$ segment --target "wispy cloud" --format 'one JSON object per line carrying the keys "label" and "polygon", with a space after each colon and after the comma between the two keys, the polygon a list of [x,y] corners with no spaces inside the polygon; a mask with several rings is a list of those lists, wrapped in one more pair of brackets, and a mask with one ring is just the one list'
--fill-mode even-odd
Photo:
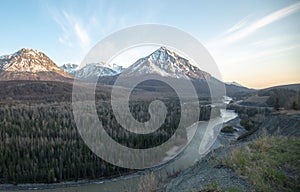
{"label": "wispy cloud", "polygon": [[223,35],[233,33],[239,30],[244,27],[245,27],[249,20],[250,16],[249,14],[248,16],[247,16],[234,25],[226,31],[225,32]]}
{"label": "wispy cloud", "polygon": [[[266,37],[258,39],[255,37],[250,39],[250,35],[256,32],[260,29],[283,18],[288,16],[295,12],[300,10],[300,2],[299,2],[274,12],[260,19],[253,22],[249,22],[250,16],[246,17],[229,29],[224,32],[219,36],[215,38],[211,41],[207,43],[207,47],[215,59],[217,63],[221,64],[221,68],[225,71],[229,68],[247,65],[251,60],[253,66],[253,63],[264,60],[267,58],[271,58],[277,55],[281,55],[288,54],[288,51],[294,51],[299,48],[298,44],[299,40],[299,35],[284,34],[286,35],[278,34],[274,31],[271,36]],[[240,42],[240,40],[248,38],[246,42]]]}
{"label": "wispy cloud", "polygon": [[294,4],[279,10],[268,15],[253,23],[246,27],[242,28],[238,31],[232,29],[239,29],[241,25],[245,23],[245,21],[241,22],[240,22],[233,27],[230,31],[234,32],[223,39],[224,43],[227,44],[232,43],[248,36],[255,32],[261,28],[279,20],[296,12],[300,10],[300,2]]}
{"label": "wispy cloud", "polygon": [[[286,17],[300,10],[300,2],[299,2],[278,10],[255,21],[251,22],[249,18],[245,18],[229,29],[224,32],[219,36],[208,42],[207,47],[218,64],[222,73],[227,81],[235,80],[253,87],[262,86],[261,82],[257,82],[253,81],[253,76],[257,77],[257,79],[264,79],[270,68],[274,69],[274,73],[272,75],[277,74],[277,76],[281,76],[281,70],[285,70],[282,66],[290,66],[293,68],[299,64],[296,61],[295,56],[299,48],[299,36],[288,32],[283,34],[278,33],[276,30],[269,31],[268,36],[264,35],[264,31],[261,29]],[[281,27],[277,25],[273,25],[273,30]],[[295,73],[291,74],[295,80]],[[260,35],[252,35],[255,33]],[[250,73],[245,73],[246,70]],[[272,83],[271,81],[266,83]]]}
{"label": "wispy cloud", "polygon": [[[141,3],[135,2],[127,2],[133,6],[128,6],[121,3],[117,3],[113,1],[99,0],[95,1],[82,2],[66,1],[59,3],[60,7],[52,1],[40,1],[41,5],[52,18],[59,27],[57,38],[58,42],[63,46],[64,57],[72,58],[79,58],[78,61],[88,52],[92,45],[97,43],[101,39],[114,32],[128,26],[146,23],[155,23],[157,16],[162,13],[162,9],[166,3],[158,2],[155,5],[155,9],[153,9],[153,2],[148,0]],[[135,11],[143,7],[143,14],[139,14]]]}
{"label": "wispy cloud", "polygon": [[59,12],[54,12],[53,17],[53,18],[56,22],[61,27],[62,33],[59,37],[59,39],[58,39],[60,43],[68,46],[71,47],[78,45],[82,50],[84,50],[90,46],[90,36],[86,26],[84,26],[82,20],[79,18],[71,14],[64,10],[63,10]]}
{"label": "wispy cloud", "polygon": [[90,38],[87,32],[79,23],[75,23],[75,30],[76,34],[82,45],[89,45],[90,41]]}

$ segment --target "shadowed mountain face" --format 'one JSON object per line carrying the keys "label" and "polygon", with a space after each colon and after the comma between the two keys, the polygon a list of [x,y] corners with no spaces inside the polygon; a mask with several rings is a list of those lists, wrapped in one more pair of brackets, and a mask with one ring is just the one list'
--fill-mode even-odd
{"label": "shadowed mountain face", "polygon": [[[98,83],[109,85],[113,85],[117,77],[122,76],[130,80],[151,75],[156,75],[165,78],[172,79],[177,82],[183,80],[191,80],[198,94],[209,96],[210,90],[207,81],[213,82],[213,86],[223,86],[224,83],[215,78],[208,73],[191,64],[190,61],[169,50],[165,47],[161,47],[146,57],[139,59],[132,65],[126,69],[123,68],[115,64],[111,65],[101,62],[94,64],[89,64],[79,69],[77,64],[70,64],[59,67],[48,57],[43,53],[32,49],[24,48],[13,54],[0,57],[0,81],[19,80],[27,80],[34,81],[38,80],[45,81],[56,81],[69,82],[73,81],[73,76],[75,75],[82,81],[88,82],[92,79],[99,77]],[[149,82],[138,87],[139,89],[148,91],[151,90],[156,90],[156,92],[165,92],[167,91],[162,84],[156,82],[152,84],[150,80]],[[237,92],[246,91],[250,91],[247,88],[234,85],[225,84],[228,95],[230,96]]]}
{"label": "shadowed mountain face", "polygon": [[201,70],[197,67],[193,65],[186,59],[171,51],[164,47],[162,47],[157,50],[148,56],[140,59],[135,62],[135,63],[121,73],[125,76],[135,76],[149,74],[158,74],[165,77],[177,78],[192,79],[211,79],[211,75],[208,73]]}
{"label": "shadowed mountain face", "polygon": [[[113,76],[99,77],[98,83],[99,82],[104,84],[113,85],[117,78],[121,76],[124,82],[134,82],[135,79],[143,79],[147,77],[159,76],[165,79],[170,79],[178,85],[183,81],[191,81],[199,95],[209,97],[212,89],[220,91],[217,92],[222,92],[222,86],[226,86],[225,87],[229,96],[237,92],[245,91],[249,91],[248,88],[235,85],[225,84],[221,81],[215,78],[208,73],[191,64],[190,61],[169,50],[165,47],[161,47],[149,55],[136,61],[135,63],[126,69],[118,75]],[[158,82],[153,79],[153,81],[150,80],[146,83],[137,87],[138,89],[147,91],[156,92],[167,92],[168,90],[163,84]],[[182,89],[186,89],[183,86]],[[221,97],[224,95],[218,95]]]}
{"label": "shadowed mountain face", "polygon": [[70,81],[72,78],[72,76],[64,71],[60,68],[47,56],[44,53],[31,49],[24,48],[13,54],[0,57],[0,80],[4,81],[11,80],[39,80],[60,81]]}

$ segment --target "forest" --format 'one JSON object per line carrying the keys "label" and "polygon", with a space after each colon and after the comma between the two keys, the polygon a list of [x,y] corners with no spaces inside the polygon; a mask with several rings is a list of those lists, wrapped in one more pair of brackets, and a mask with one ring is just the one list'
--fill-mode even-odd
{"label": "forest", "polygon": [[[58,94],[53,93],[40,96],[51,98],[48,100],[36,96],[32,97],[25,94],[22,101],[22,96],[18,95],[18,98],[1,98],[0,107],[0,183],[48,183],[84,179],[95,179],[113,177],[135,171],[118,167],[110,164],[95,155],[86,145],[80,136],[78,132],[74,121],[71,102],[68,95],[63,97]],[[178,122],[180,118],[180,104],[178,99],[165,99],[164,102],[168,110],[167,116],[164,123],[156,132],[149,134],[135,134],[124,129],[117,122],[113,114],[110,104],[105,97],[101,97],[105,99],[97,101],[97,113],[107,133],[114,139],[121,144],[133,148],[149,148],[159,145],[169,139],[173,134],[177,128]],[[138,120],[142,122],[149,120],[148,108],[150,101],[133,101],[129,104],[132,115]],[[199,120],[207,120],[210,116],[211,108],[209,105],[201,106],[201,111]],[[64,98],[61,102],[57,98]],[[51,83],[48,87],[54,87]]]}

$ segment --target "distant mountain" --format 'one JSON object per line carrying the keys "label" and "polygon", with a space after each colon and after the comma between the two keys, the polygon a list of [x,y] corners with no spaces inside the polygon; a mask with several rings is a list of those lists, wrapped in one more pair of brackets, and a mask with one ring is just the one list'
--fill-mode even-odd
{"label": "distant mountain", "polygon": [[227,95],[232,97],[239,98],[242,96],[250,94],[254,91],[255,91],[254,89],[250,89],[238,83],[233,81],[234,82],[227,82],[225,83],[226,93]]}
{"label": "distant mountain", "polygon": [[102,62],[99,64],[105,67],[109,68],[115,71],[117,75],[118,74],[121,73],[125,68],[123,66],[119,66],[119,65],[112,63],[114,64],[109,64]]}
{"label": "distant mountain", "polygon": [[257,90],[253,89],[250,89],[246,87],[243,87],[234,85],[230,85],[225,83],[226,92],[226,96],[227,95],[231,97],[237,98],[241,98],[245,96],[246,95],[252,94]]}
{"label": "distant mountain", "polygon": [[262,90],[278,89],[285,89],[297,91],[300,91],[300,83],[296,84],[292,84],[284,85],[275,86],[263,89]]}
{"label": "distant mountain", "polygon": [[59,67],[62,69],[66,72],[72,75],[73,77],[75,73],[78,68],[78,65],[76,64],[66,63],[68,64],[64,64],[61,66]]}
{"label": "distant mountain", "polygon": [[148,56],[138,60],[132,65],[123,71],[121,75],[128,76],[133,76],[149,74],[157,74],[166,77],[190,79],[210,79],[211,75],[208,73],[201,70],[197,67],[193,65],[186,59],[180,56],[164,47],[162,47],[157,50]]}
{"label": "distant mountain", "polygon": [[119,73],[116,72],[116,71],[110,68],[103,66],[105,65],[101,65],[98,63],[90,63],[92,64],[88,64],[81,68],[76,71],[75,72],[75,76],[80,79],[84,80],[88,80],[89,78],[98,77],[113,76]]}
{"label": "distant mountain", "polygon": [[11,55],[0,56],[0,80],[4,81],[9,80],[40,80],[61,81],[69,80],[73,77],[67,73],[60,68],[47,56],[43,53],[32,49],[24,48]]}
{"label": "distant mountain", "polygon": [[232,85],[240,87],[246,87],[234,81],[232,82],[226,82],[227,85]]}
{"label": "distant mountain", "polygon": [[100,77],[113,76],[118,74],[122,72],[124,69],[123,67],[116,64],[107,64],[103,62],[98,62],[100,63],[92,63],[88,64],[83,67],[79,68],[80,67],[76,64],[65,64],[61,66],[62,69],[73,76],[77,75],[77,78],[86,80],[93,77]]}

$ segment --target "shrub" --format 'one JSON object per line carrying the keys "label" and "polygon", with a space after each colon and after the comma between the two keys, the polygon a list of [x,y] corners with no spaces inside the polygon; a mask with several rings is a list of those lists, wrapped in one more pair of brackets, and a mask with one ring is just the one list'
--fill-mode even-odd
{"label": "shrub", "polygon": [[228,133],[232,133],[236,130],[231,126],[224,126],[226,127],[222,128],[221,132]]}

